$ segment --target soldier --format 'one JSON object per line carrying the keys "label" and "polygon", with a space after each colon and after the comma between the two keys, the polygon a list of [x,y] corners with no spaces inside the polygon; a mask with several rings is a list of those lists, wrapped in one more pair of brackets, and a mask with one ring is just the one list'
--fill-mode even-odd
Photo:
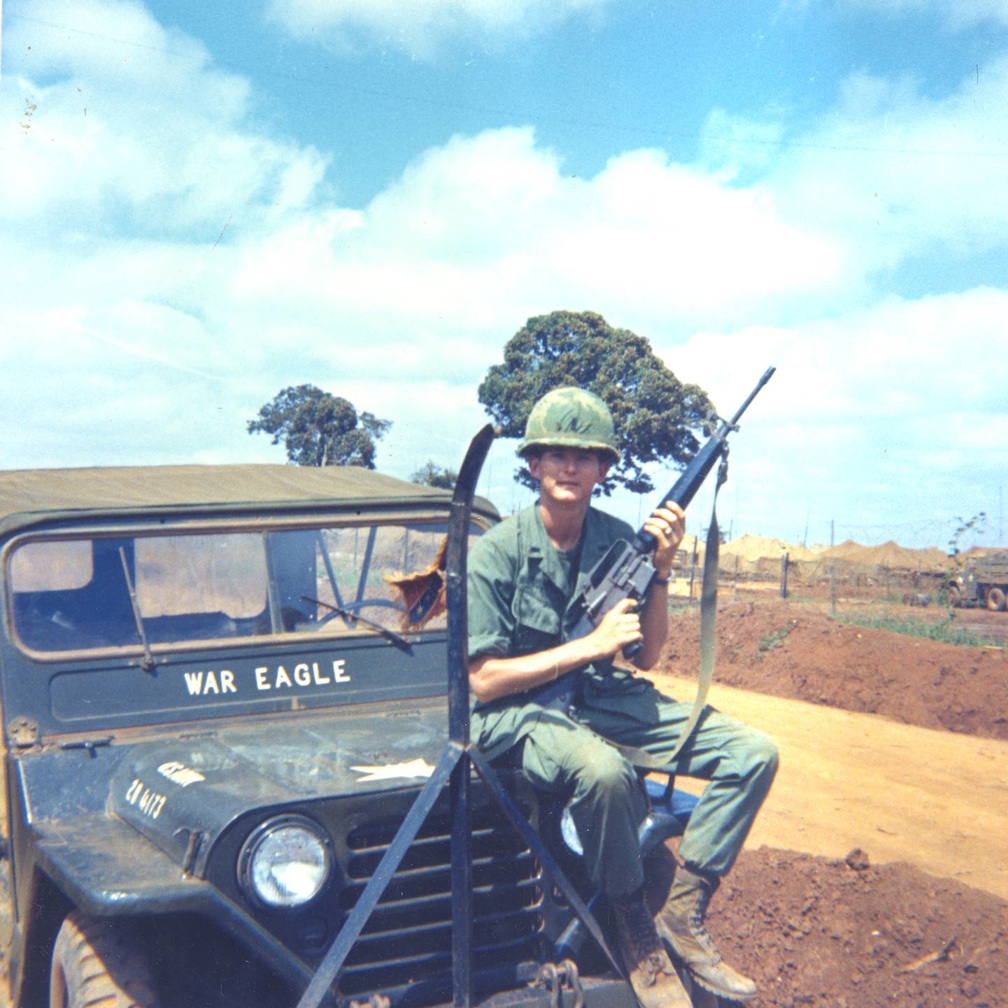
{"label": "soldier", "polygon": [[[567,639],[578,614],[573,604],[589,572],[615,540],[633,538],[634,530],[624,522],[591,506],[592,490],[605,481],[610,466],[619,459],[611,414],[600,397],[570,386],[549,392],[533,406],[518,452],[539,484],[538,502],[491,529],[475,543],[469,558],[468,615],[470,684],[476,699],[472,723],[475,740],[489,759],[509,754],[534,787],[570,798],[570,811],[582,842],[587,871],[614,911],[619,947],[634,990],[644,1008],[683,1008],[691,1004],[667,954],[676,957],[700,984],[721,997],[745,1001],[755,996],[755,984],[724,963],[704,924],[708,901],[734,862],[772,782],[777,766],[777,747],[768,736],[706,707],[692,736],[669,770],[709,781],[680,842],[672,889],[655,919],[646,906],[637,829],[648,808],[636,768],[606,740],[644,750],[653,757],[672,752],[693,705],[668,698],[634,671],[651,669],[659,659],[668,631],[667,587],[675,552],[685,533],[685,514],[675,502],[665,502],[644,522],[657,544],[652,560],[658,573],[639,611],[629,599],[614,608],[587,637]],[[575,669],[576,694],[557,701],[555,682]],[[616,654],[633,641],[641,644],[629,670],[615,666]]]}

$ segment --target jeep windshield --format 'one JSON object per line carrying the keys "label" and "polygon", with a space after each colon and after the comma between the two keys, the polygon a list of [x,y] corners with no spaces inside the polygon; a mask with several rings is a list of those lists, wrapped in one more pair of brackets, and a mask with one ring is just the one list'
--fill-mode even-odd
{"label": "jeep windshield", "polygon": [[[9,554],[8,576],[16,637],[23,649],[38,654],[141,646],[153,650],[262,636],[379,634],[401,643],[406,611],[402,594],[388,579],[425,569],[434,562],[446,530],[443,523],[402,521],[358,525],[190,531],[180,528],[149,532],[76,534],[19,541]],[[443,628],[443,616],[437,616],[425,625],[429,630]]]}

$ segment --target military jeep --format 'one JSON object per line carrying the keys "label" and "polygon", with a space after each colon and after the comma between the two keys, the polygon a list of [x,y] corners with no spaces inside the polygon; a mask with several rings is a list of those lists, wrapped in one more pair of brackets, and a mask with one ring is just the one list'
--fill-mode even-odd
{"label": "military jeep", "polygon": [[[0,925],[7,997],[14,1006],[265,1006],[297,1004],[430,775],[447,739],[447,631],[444,616],[404,629],[404,605],[390,577],[426,568],[437,556],[452,514],[450,495],[361,469],[258,465],[44,470],[0,473],[0,556],[3,574],[2,699],[5,774],[0,797]],[[452,1001],[453,962],[449,803],[447,794],[434,805],[327,991],[324,1003],[420,1008]],[[535,855],[475,776],[471,791],[472,991],[477,1002],[556,1005],[559,993],[533,987],[572,914]],[[577,985],[576,1001],[628,1007],[634,1003],[627,985],[612,973]],[[510,778],[506,788],[532,824],[542,821],[541,800]],[[498,519],[492,505],[477,499],[465,514],[473,537]]]}

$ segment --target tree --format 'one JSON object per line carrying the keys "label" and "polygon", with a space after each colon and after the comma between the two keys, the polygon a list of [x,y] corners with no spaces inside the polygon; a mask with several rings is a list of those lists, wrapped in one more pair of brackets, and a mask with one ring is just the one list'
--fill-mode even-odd
{"label": "tree", "polygon": [[303,466],[345,465],[373,469],[377,442],[391,426],[391,421],[382,420],[367,412],[359,413],[347,399],[324,392],[312,384],[286,387],[259,410],[257,419],[247,422],[248,433],[270,433],[274,445],[283,441],[289,462]]}
{"label": "tree", "polygon": [[974,530],[979,534],[984,528],[987,518],[986,512],[981,511],[968,520],[965,520],[961,517],[957,516],[955,520],[959,523],[949,542],[949,548],[948,555],[953,558],[957,557],[960,552],[960,541],[964,535]]}
{"label": "tree", "polygon": [[[558,311],[531,319],[505,344],[503,364],[492,366],[479,387],[479,399],[506,437],[522,438],[525,422],[534,403],[546,392],[564,385],[580,386],[602,397],[613,413],[621,459],[611,470],[604,492],[609,494],[614,485],[622,485],[633,492],[646,494],[655,488],[644,467],[655,462],[685,466],[701,445],[694,431],[700,431],[714,409],[707,395],[699,386],[682,383],[653,352],[647,340],[626,329],[613,329],[602,316],[592,312]],[[526,467],[519,468],[515,478],[526,485],[535,485]]]}
{"label": "tree", "polygon": [[430,460],[410,477],[411,482],[426,486],[449,490],[453,490],[458,477],[457,471],[441,467]]}

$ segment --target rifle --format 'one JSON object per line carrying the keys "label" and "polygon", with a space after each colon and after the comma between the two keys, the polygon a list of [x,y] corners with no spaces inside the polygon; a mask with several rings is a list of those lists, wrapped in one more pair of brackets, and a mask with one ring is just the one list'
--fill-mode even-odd
{"label": "rifle", "polygon": [[[598,562],[589,574],[587,583],[576,603],[582,612],[569,638],[574,639],[586,636],[596,628],[606,614],[627,597],[637,601],[645,596],[657,572],[650,557],[656,545],[656,539],[642,526],[631,541],[618,540]],[[686,509],[716,463],[727,457],[729,434],[737,429],[739,419],[776,369],[770,366],[730,420],[724,421],[688,465],[661,502],[672,501]],[[640,643],[624,648],[624,655],[629,658],[640,649]]]}

